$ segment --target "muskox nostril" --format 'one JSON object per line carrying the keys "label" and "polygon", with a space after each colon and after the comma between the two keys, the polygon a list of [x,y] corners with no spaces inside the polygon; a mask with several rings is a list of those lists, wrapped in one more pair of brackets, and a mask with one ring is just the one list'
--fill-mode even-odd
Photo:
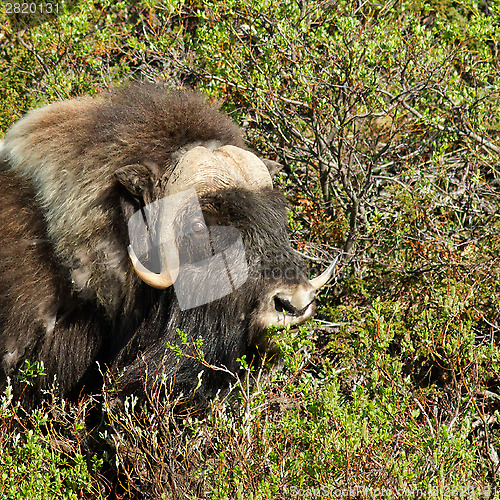
{"label": "muskox nostril", "polygon": [[304,314],[314,300],[315,296],[314,290],[309,289],[305,290],[299,289],[293,294],[287,294],[279,293],[274,296],[274,307],[277,312],[299,316]]}
{"label": "muskox nostril", "polygon": [[291,305],[289,300],[275,296],[274,299],[274,306],[276,310],[276,311],[284,313],[291,313],[295,312],[293,306]]}

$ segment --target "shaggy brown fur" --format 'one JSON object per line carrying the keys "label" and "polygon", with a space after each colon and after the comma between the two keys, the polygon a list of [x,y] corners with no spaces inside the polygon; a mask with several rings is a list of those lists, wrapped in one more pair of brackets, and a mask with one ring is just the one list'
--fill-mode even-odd
{"label": "shaggy brown fur", "polygon": [[63,269],[54,258],[52,246],[47,237],[44,220],[34,199],[34,193],[26,181],[15,178],[10,172],[0,171],[0,197],[2,204],[0,215],[0,339],[1,367],[5,376],[14,376],[25,359],[44,362],[47,372],[56,377],[62,393],[69,394],[76,383],[84,379],[85,373],[101,347],[103,340],[100,320],[94,323],[91,316],[100,316],[91,309],[79,306],[78,301],[73,301],[68,271]]}

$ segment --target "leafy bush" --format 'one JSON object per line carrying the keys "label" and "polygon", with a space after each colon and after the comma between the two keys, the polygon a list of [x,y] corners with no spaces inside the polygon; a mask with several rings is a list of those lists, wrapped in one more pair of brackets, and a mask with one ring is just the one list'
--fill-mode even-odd
{"label": "leafy bush", "polygon": [[[95,474],[102,465],[102,460],[87,456],[87,450],[83,449],[81,443],[85,428],[86,404],[82,404],[77,408],[70,408],[63,404],[59,405],[52,401],[50,408],[38,408],[26,411],[12,400],[11,388],[9,384],[0,401],[0,493],[2,498],[17,499],[29,498],[34,500],[50,498],[67,499],[77,499],[86,496],[91,497],[97,493]],[[69,440],[67,433],[80,435],[78,440]]]}

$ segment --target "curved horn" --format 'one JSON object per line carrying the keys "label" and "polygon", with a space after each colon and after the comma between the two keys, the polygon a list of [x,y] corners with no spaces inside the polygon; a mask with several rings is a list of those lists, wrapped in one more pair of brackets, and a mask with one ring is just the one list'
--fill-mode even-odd
{"label": "curved horn", "polygon": [[161,274],[154,273],[143,266],[135,254],[131,246],[129,244],[128,249],[129,256],[132,262],[133,267],[140,279],[153,288],[162,289],[170,287],[175,281],[179,272],[178,263],[176,267],[166,269],[164,245],[162,245],[163,262]]}
{"label": "curved horn", "polygon": [[236,179],[244,188],[256,190],[266,188],[272,188],[272,180],[269,170],[263,161],[251,152],[231,145],[226,145],[214,151],[214,155],[229,169],[236,174]]}
{"label": "curved horn", "polygon": [[316,291],[323,287],[327,283],[334,273],[336,265],[340,257],[340,253],[322,274],[315,278],[309,282]]}
{"label": "curved horn", "polygon": [[[194,147],[183,155],[169,177],[165,192],[165,199],[169,198],[168,204],[166,208],[163,232],[169,235],[167,239],[175,242],[175,233],[172,223],[177,212],[183,208],[190,195],[185,198],[187,190],[194,189],[200,195],[211,191],[236,187],[242,187],[253,190],[272,188],[272,182],[269,171],[264,162],[251,152],[232,145],[226,145],[213,151],[201,146]],[[143,281],[154,288],[163,289],[172,285],[177,278],[179,271],[179,258],[175,244],[169,245],[167,254],[163,245],[161,245],[162,253],[162,269],[159,274],[154,273],[141,264],[130,245],[128,251],[134,270]]]}

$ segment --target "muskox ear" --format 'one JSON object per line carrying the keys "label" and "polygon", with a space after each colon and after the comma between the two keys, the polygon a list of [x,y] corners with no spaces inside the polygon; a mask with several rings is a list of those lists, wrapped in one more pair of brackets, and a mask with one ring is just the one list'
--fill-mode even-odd
{"label": "muskox ear", "polygon": [[268,169],[271,176],[272,177],[278,173],[285,166],[275,161],[267,159],[264,159],[262,160]]}
{"label": "muskox ear", "polygon": [[145,201],[151,198],[154,182],[154,175],[148,167],[140,164],[133,164],[117,169],[114,174],[120,184],[124,186],[133,196],[144,199]]}

